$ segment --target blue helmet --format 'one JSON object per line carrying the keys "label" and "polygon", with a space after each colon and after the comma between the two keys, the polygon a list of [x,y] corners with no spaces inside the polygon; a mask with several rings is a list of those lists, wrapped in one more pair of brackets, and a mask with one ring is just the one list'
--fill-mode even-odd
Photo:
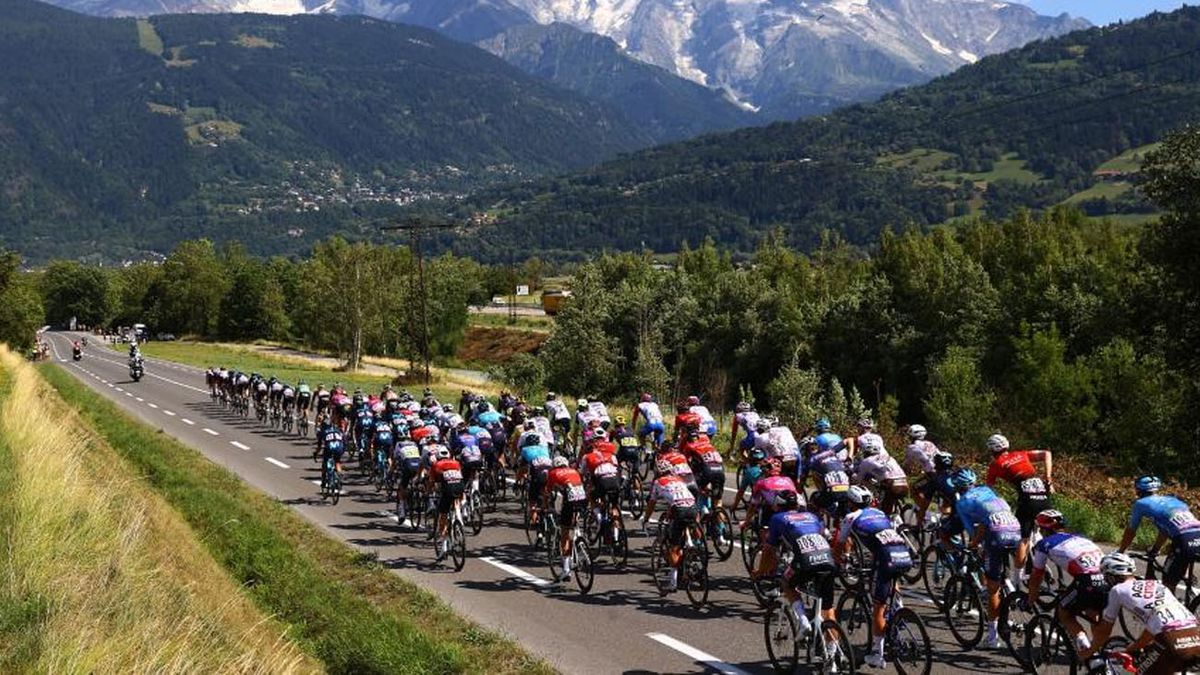
{"label": "blue helmet", "polygon": [[959,490],[964,490],[976,485],[977,477],[974,471],[969,468],[959,468],[955,473],[951,475],[950,480],[953,486]]}
{"label": "blue helmet", "polygon": [[818,447],[821,451],[828,451],[836,449],[842,442],[842,438],[838,435],[827,431],[817,436],[815,442]]}
{"label": "blue helmet", "polygon": [[824,417],[820,417],[815,423],[815,430],[821,433],[825,433],[830,431],[832,427],[831,423],[828,418]]}
{"label": "blue helmet", "polygon": [[751,449],[748,455],[750,462],[758,464],[767,458],[766,452],[762,448],[756,447]]}
{"label": "blue helmet", "polygon": [[1151,475],[1143,475],[1135,480],[1135,490],[1140,494],[1152,494],[1158,492],[1162,487],[1162,482],[1157,476]]}

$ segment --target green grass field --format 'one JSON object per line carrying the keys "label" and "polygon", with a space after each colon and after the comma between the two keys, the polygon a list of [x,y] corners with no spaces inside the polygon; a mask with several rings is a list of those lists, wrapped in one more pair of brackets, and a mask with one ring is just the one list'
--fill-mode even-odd
{"label": "green grass field", "polygon": [[153,25],[146,19],[138,19],[136,23],[137,27],[139,45],[142,49],[155,56],[162,56],[165,47],[161,38],[157,33]]}
{"label": "green grass field", "polygon": [[950,172],[943,173],[938,176],[946,180],[953,180],[959,183],[963,178],[978,183],[988,183],[999,180],[1009,180],[1027,185],[1031,185],[1043,180],[1041,176],[1026,168],[1026,161],[1018,158],[1015,154],[1010,153],[1005,155],[999,160],[995,161],[991,171],[978,173]]}
{"label": "green grass field", "polygon": [[875,163],[897,168],[908,168],[921,173],[933,173],[940,169],[946,162],[954,157],[953,153],[927,148],[916,148],[907,152],[880,156]]}
{"label": "green grass field", "polygon": [[194,450],[137,421],[57,366],[46,364],[41,373],[131,466],[130,477],[148,482],[184,518],[208,550],[261,609],[289,626],[289,636],[320,658],[329,672],[360,673],[550,673],[551,669],[505,639],[455,614],[434,596],[397,576],[372,559],[329,537],[286,506],[253,489]]}
{"label": "green grass field", "polygon": [[1105,162],[1098,167],[1096,171],[1111,171],[1134,172],[1139,171],[1142,165],[1145,155],[1161,146],[1161,143],[1154,143],[1131,149]]}
{"label": "green grass field", "polygon": [[1064,201],[1063,204],[1076,204],[1085,201],[1094,199],[1105,198],[1112,200],[1125,194],[1132,189],[1132,184],[1125,181],[1101,181],[1084,190],[1073,195]]}

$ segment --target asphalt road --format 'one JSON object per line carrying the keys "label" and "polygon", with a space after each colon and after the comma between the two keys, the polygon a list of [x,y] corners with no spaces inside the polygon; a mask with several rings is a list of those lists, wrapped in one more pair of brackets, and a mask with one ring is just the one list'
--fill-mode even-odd
{"label": "asphalt road", "polygon": [[[424,535],[399,526],[388,502],[358,478],[356,467],[348,467],[346,493],[336,507],[322,502],[317,493],[318,467],[311,457],[313,441],[288,437],[231,414],[210,401],[201,368],[147,358],[145,377],[138,383],[131,382],[123,356],[98,346],[87,349],[82,362],[73,362],[68,334],[50,334],[53,357],[73,375],[141,420],[182,441],[356,549],[373,554],[396,573],[433,592],[463,614],[515,640],[566,673],[771,673],[762,638],[762,612],[750,591],[738,552],[726,562],[712,561],[710,605],[700,611],[693,609],[682,592],[660,598],[649,574],[648,538],[631,529],[630,566],[623,572],[600,566],[590,596],[580,597],[573,583],[554,586],[544,561],[526,543],[517,506],[510,501],[489,515],[481,536],[468,538],[469,558],[462,572],[434,564],[433,548]],[[935,649],[935,672],[1019,673],[1019,669],[1006,652],[983,649],[962,651],[942,625],[929,600],[914,589],[906,593],[906,603],[925,618]]]}

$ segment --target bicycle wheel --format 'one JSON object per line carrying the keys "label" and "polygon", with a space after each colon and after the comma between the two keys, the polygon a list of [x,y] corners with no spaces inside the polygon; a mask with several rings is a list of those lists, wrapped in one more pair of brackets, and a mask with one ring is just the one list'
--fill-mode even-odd
{"label": "bicycle wheel", "polygon": [[1025,639],[1036,613],[1025,606],[1024,595],[1017,593],[1012,593],[1005,598],[1001,605],[998,621],[997,631],[1012,657],[1025,669],[1029,661]]}
{"label": "bicycle wheel", "polygon": [[985,628],[986,617],[980,593],[965,578],[954,578],[947,583],[943,593],[942,612],[952,634],[959,645],[965,649],[970,649],[976,646],[982,639]]}
{"label": "bicycle wheel", "polygon": [[[778,586],[778,580],[774,575],[758,579],[750,578],[751,589],[759,605],[763,607],[767,607],[774,601],[772,590]],[[758,564],[761,550],[756,548],[751,554],[752,560],[752,564],[756,569]]]}
{"label": "bicycle wheel", "polygon": [[452,523],[449,535],[449,551],[455,571],[461,571],[465,565],[466,553],[466,536],[461,521],[455,519]]}
{"label": "bicycle wheel", "polygon": [[681,565],[686,594],[694,607],[698,608],[704,605],[707,601],[709,593],[707,551],[701,543],[685,549]]}
{"label": "bicycle wheel", "polygon": [[838,622],[843,628],[852,645],[865,653],[872,647],[872,619],[872,603],[866,592],[859,590],[847,590],[838,601],[836,616]]}
{"label": "bicycle wheel", "polygon": [[544,546],[548,568],[549,568],[553,579],[560,580],[560,574],[562,570],[562,556],[558,528],[552,525],[548,525],[544,535],[545,539]]}
{"label": "bicycle wheel", "polygon": [[573,559],[574,565],[573,574],[577,585],[582,595],[587,595],[593,586],[594,578],[594,571],[592,558],[587,544],[583,537],[576,537],[573,544]]}
{"label": "bicycle wheel", "polygon": [[728,560],[732,555],[734,546],[733,535],[733,526],[729,514],[721,507],[712,513],[709,525],[710,535],[717,558],[722,562]]}
{"label": "bicycle wheel", "polygon": [[332,474],[332,478],[330,487],[332,504],[337,505],[340,499],[341,493],[341,488],[342,484],[340,474],[335,470]]}
{"label": "bicycle wheel", "polygon": [[826,620],[821,622],[821,641],[813,640],[809,648],[809,665],[811,671],[824,674],[828,673],[851,674],[855,672],[857,666],[853,647],[844,629],[836,621]]}
{"label": "bicycle wheel", "polygon": [[537,538],[537,527],[532,520],[532,510],[527,504],[523,509],[523,520],[525,533],[528,545],[534,546]]}
{"label": "bicycle wheel", "polygon": [[1066,674],[1075,675],[1080,669],[1073,644],[1063,627],[1049,615],[1040,614],[1035,618],[1032,626],[1026,635],[1026,652],[1028,659],[1027,668],[1037,675],[1058,674]]}
{"label": "bicycle wheel", "polygon": [[885,654],[888,660],[892,661],[897,672],[901,674],[927,675],[931,672],[933,657],[929,637],[921,619],[911,608],[901,608],[889,618],[885,630]]}
{"label": "bicycle wheel", "polygon": [[473,536],[479,536],[484,526],[484,515],[482,502],[478,493],[473,490],[468,500],[470,507],[470,515],[469,522]]}
{"label": "bicycle wheel", "polygon": [[898,532],[905,541],[908,548],[913,565],[902,576],[904,583],[909,586],[914,585],[921,581],[923,575],[920,543],[918,534],[916,529],[908,525],[901,525]]}
{"label": "bicycle wheel", "polygon": [[600,523],[593,508],[588,507],[585,511],[585,515],[583,515],[583,534],[590,545],[595,545],[599,542],[600,528]]}
{"label": "bicycle wheel", "polygon": [[940,611],[944,592],[947,582],[952,576],[952,568],[948,557],[944,550],[937,544],[931,544],[925,548],[921,557],[922,579],[926,591],[931,600]]}
{"label": "bicycle wheel", "polygon": [[759,547],[759,542],[757,536],[757,530],[753,527],[748,527],[740,531],[740,546],[742,553],[742,558],[747,574],[753,573],[755,562],[754,554]]}
{"label": "bicycle wheel", "polygon": [[843,563],[838,569],[838,573],[844,588],[848,589],[861,587],[862,581],[862,570],[866,569],[866,560],[865,553],[861,544],[857,539],[852,539],[851,550]]}
{"label": "bicycle wheel", "polygon": [[799,638],[797,622],[789,606],[784,602],[776,602],[766,609],[764,624],[764,639],[768,656],[777,673],[794,673],[798,662]]}
{"label": "bicycle wheel", "polygon": [[627,566],[629,550],[628,536],[623,519],[619,517],[612,521],[611,526],[613,528],[612,557],[612,562],[619,567]]}

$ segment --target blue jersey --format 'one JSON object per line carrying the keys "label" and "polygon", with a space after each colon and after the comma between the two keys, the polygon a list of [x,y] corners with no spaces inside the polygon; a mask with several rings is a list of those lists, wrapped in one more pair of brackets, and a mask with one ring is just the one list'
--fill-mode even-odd
{"label": "blue jersey", "polygon": [[895,530],[890,517],[878,509],[869,507],[850,514],[843,521],[841,532],[843,540],[852,534],[857,537],[861,543],[872,551],[878,559],[880,553],[886,549],[897,548],[907,550],[907,543]]}
{"label": "blue jersey", "polygon": [[987,526],[992,519],[993,514],[1012,511],[1005,500],[997,495],[991,488],[984,486],[976,486],[959,497],[957,504],[957,513],[964,527],[969,533],[974,532],[976,526]]}
{"label": "blue jersey", "polygon": [[320,439],[321,448],[325,454],[340,457],[344,451],[344,437],[341,431],[335,427],[332,426],[321,434]]}
{"label": "blue jersey", "polygon": [[374,440],[377,445],[387,447],[391,446],[393,438],[393,429],[391,423],[381,419],[376,421],[374,431]]}
{"label": "blue jersey", "polygon": [[543,445],[530,445],[521,449],[521,463],[536,468],[549,468],[552,462],[548,447]]}
{"label": "blue jersey", "polygon": [[824,535],[825,528],[820,518],[811,513],[800,511],[784,511],[772,516],[768,525],[767,542],[772,546],[778,547],[785,539],[795,552],[816,550],[829,548],[829,544]]}
{"label": "blue jersey", "polygon": [[484,426],[488,424],[500,424],[502,418],[499,412],[492,410],[487,411],[479,414],[476,420],[480,426]]}
{"label": "blue jersey", "polygon": [[1168,495],[1150,495],[1137,499],[1133,504],[1129,526],[1133,529],[1137,529],[1142,519],[1146,517],[1150,518],[1159,531],[1173,539],[1182,534],[1200,530],[1200,523],[1192,513],[1186,503],[1174,496]]}

